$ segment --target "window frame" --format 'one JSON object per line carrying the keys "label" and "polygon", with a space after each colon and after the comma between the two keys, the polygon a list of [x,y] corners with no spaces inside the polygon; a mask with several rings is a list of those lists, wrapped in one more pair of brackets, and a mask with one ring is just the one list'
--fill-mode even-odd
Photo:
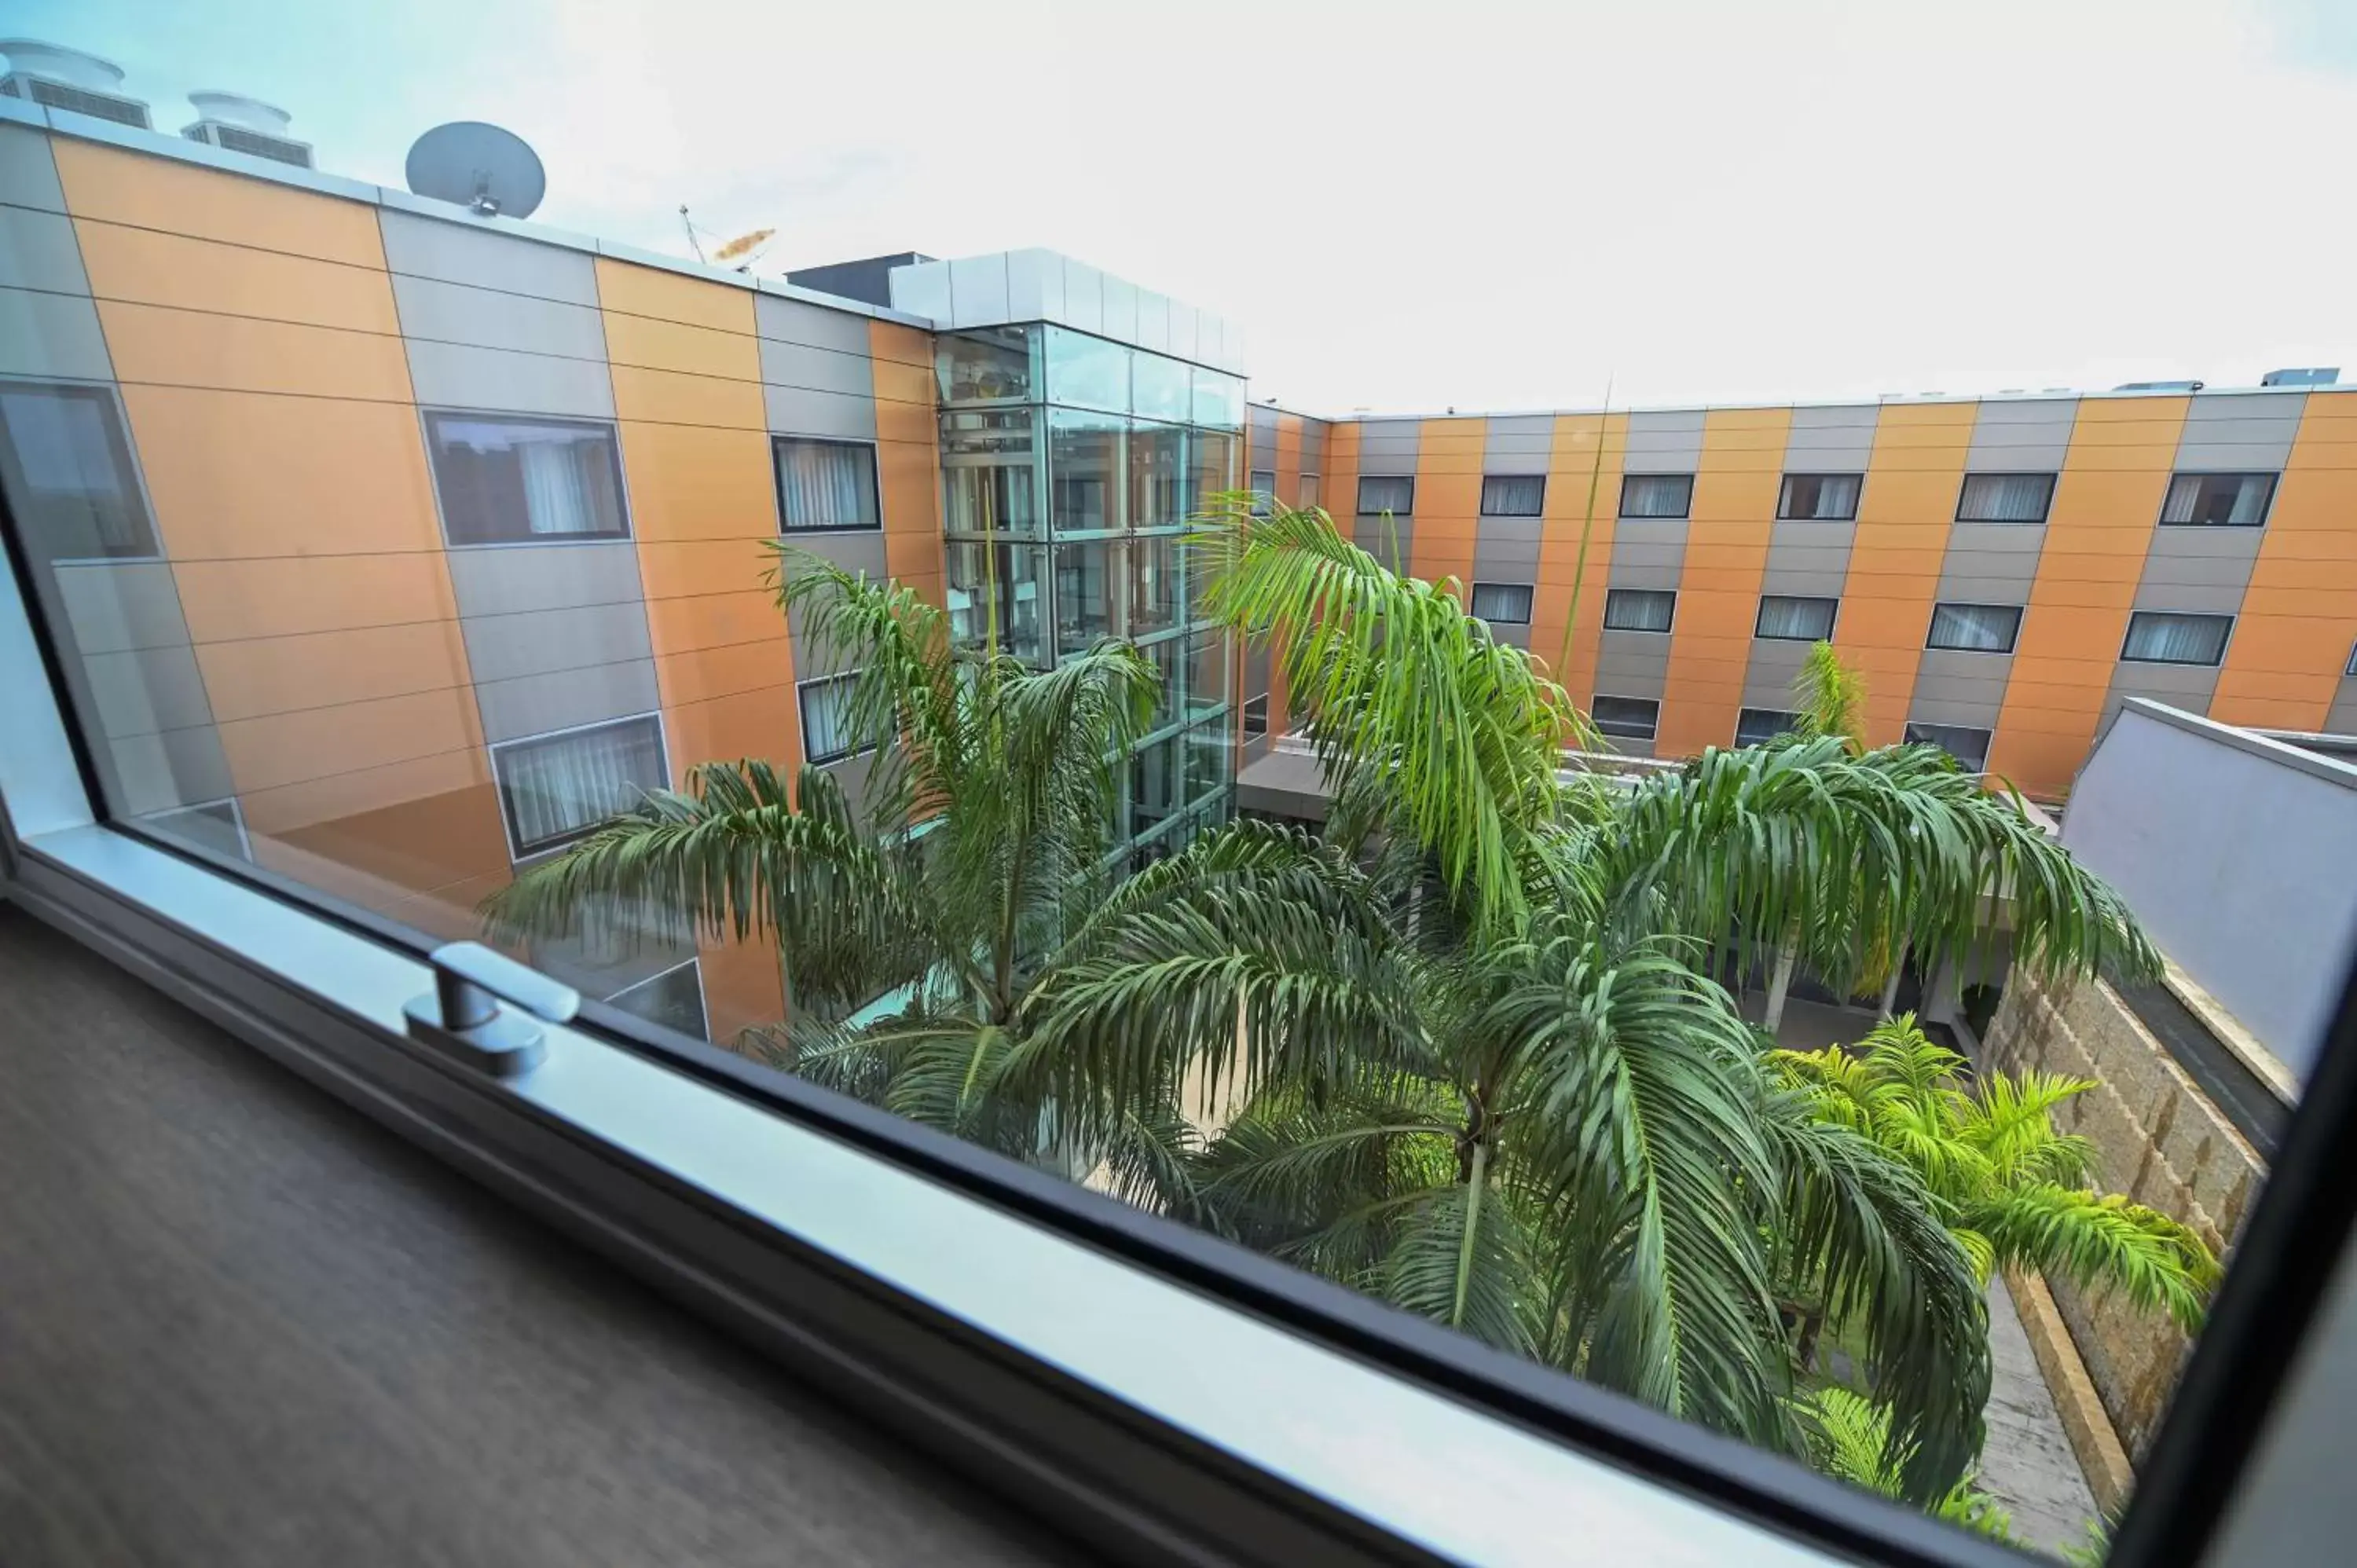
{"label": "window frame", "polygon": [[[1258,517],[1270,516],[1277,501],[1277,471],[1273,469],[1265,470],[1254,469],[1247,472],[1247,488],[1253,494],[1252,515]],[[1267,482],[1265,488],[1260,481],[1265,478]]]}
{"label": "window frame", "polygon": [[[1547,476],[1544,474],[1496,474],[1483,473],[1477,513],[1481,517],[1525,519],[1544,518]],[[1491,504],[1491,485],[1493,480],[1535,481],[1538,487],[1537,504],[1529,510],[1492,510]]]}
{"label": "window frame", "polygon": [[[1953,521],[1996,526],[2034,527],[2045,526],[2050,520],[2052,506],[2059,485],[2059,470],[1988,470],[1965,472],[1961,478]],[[2040,478],[2045,480],[2045,492],[2039,514],[2035,519],[1996,518],[1966,515],[1964,509],[1975,479],[2029,478]]]}
{"label": "window frame", "polygon": [[[1600,616],[1599,631],[1651,636],[1672,636],[1674,632],[1677,616],[1678,590],[1649,588],[1608,586]],[[1611,621],[1612,606],[1615,596],[1667,596],[1670,607],[1669,623],[1658,628],[1616,626]]]}
{"label": "window frame", "polygon": [[[1623,471],[1616,514],[1617,519],[1636,521],[1667,521],[1690,520],[1695,475],[1692,472],[1636,472]],[[1683,505],[1675,513],[1647,512],[1634,513],[1628,510],[1631,481],[1675,479],[1683,481],[1684,487]]]}
{"label": "window frame", "polygon": [[[777,537],[786,540],[816,536],[882,533],[885,526],[886,510],[880,471],[880,443],[864,438],[770,432],[770,469],[778,523]],[[787,522],[782,462],[787,443],[859,448],[866,454],[868,480],[876,505],[876,522],[798,526]]]}
{"label": "window frame", "polygon": [[[1996,656],[2010,656],[2018,648],[2019,635],[2026,618],[2027,605],[2008,605],[1975,601],[1935,601],[1926,631],[1925,650],[1970,653]],[[2008,609],[2014,612],[2012,624],[2004,649],[1988,649],[1941,643],[1933,640],[1939,622],[1939,611],[1944,607],[1984,610]]]}
{"label": "window frame", "polygon": [[[1837,626],[1841,600],[1837,596],[1762,594],[1755,611],[1754,639],[1813,643],[1831,639]],[[1795,603],[1829,606],[1823,632],[1804,637],[1766,633],[1763,629],[1766,610],[1770,602]]]}
{"label": "window frame", "polygon": [[1298,476],[1297,489],[1297,505],[1304,510],[1321,506],[1323,497],[1318,493],[1322,487],[1322,476],[1319,472],[1305,471]]}
{"label": "window frame", "polygon": [[821,757],[808,752],[808,694],[813,688],[856,683],[862,671],[854,670],[798,679],[794,684],[797,744],[802,751],[802,761],[805,766],[824,768],[871,754],[879,748],[875,746],[855,746]]}
{"label": "window frame", "polygon": [[[1738,748],[1765,745],[1783,736],[1796,732],[1801,715],[1795,711],[1743,706],[1738,708],[1733,733],[1732,745]],[[1754,714],[1777,714],[1789,722],[1763,738],[1749,741],[1743,738],[1746,715]]]}
{"label": "window frame", "polygon": [[[1353,515],[1359,517],[1409,517],[1413,516],[1415,493],[1415,479],[1414,475],[1373,475],[1361,473],[1357,477]],[[1372,510],[1366,510],[1366,487],[1371,480],[1383,483],[1395,483],[1406,486],[1407,506],[1399,508],[1378,508]]]}
{"label": "window frame", "polygon": [[[1466,612],[1492,625],[1507,625],[1528,626],[1532,623],[1535,601],[1535,585],[1501,581],[1473,581],[1467,585]],[[1520,592],[1523,596],[1523,613],[1518,618],[1502,618],[1486,615],[1475,607],[1480,591],[1486,588],[1494,591]]]}
{"label": "window frame", "polygon": [[[498,549],[589,543],[616,543],[636,539],[635,522],[618,420],[608,421],[568,415],[544,415],[505,410],[475,409],[441,404],[417,406],[442,546],[447,550]],[[601,430],[608,438],[612,477],[621,525],[619,531],[581,532],[458,542],[454,537],[443,486],[442,464],[436,423],[445,416],[486,423],[528,424]]]}
{"label": "window frame", "polygon": [[[1994,742],[1994,725],[1987,727],[1909,719],[1902,728],[1902,743],[1935,746],[1951,757],[1964,771],[1976,776],[1986,775],[1988,756]],[[1929,731],[1959,732],[1979,735],[1982,738],[1978,764],[1969,763],[1943,742],[1921,733]]]}
{"label": "window frame", "polygon": [[[87,398],[108,411],[113,456],[128,478],[130,492],[139,508],[149,549],[145,553],[52,556],[45,558],[48,565],[120,564],[163,562],[167,559],[153,501],[118,383],[77,381],[11,373],[0,376],[0,390],[15,388]],[[5,478],[5,466],[0,464],[0,478]],[[13,507],[5,512],[13,518]]]}
{"label": "window frame", "polygon": [[[1781,478],[1776,517],[1776,521],[1855,521],[1861,503],[1866,475],[1863,471],[1787,471]],[[1847,512],[1830,517],[1812,512],[1804,516],[1787,510],[1793,480],[1800,479],[1819,481],[1822,495],[1822,481],[1831,478],[1852,478],[1857,481]]]}
{"label": "window frame", "polygon": [[[2126,627],[2117,662],[2148,664],[2172,668],[2222,668],[2241,617],[2236,613],[2190,611],[2132,610]],[[2179,619],[2196,619],[2226,622],[2225,632],[2220,640],[2217,657],[2209,660],[2141,658],[2133,656],[2127,651],[2133,641],[2138,620],[2147,617],[2167,617]]]}
{"label": "window frame", "polygon": [[543,745],[572,736],[651,721],[662,765],[662,789],[672,783],[671,758],[666,720],[661,708],[640,713],[597,720],[484,745],[511,865],[522,866],[587,836],[598,824],[593,823],[556,838],[526,846],[522,842],[507,783],[500,772],[500,757],[522,747]]}
{"label": "window frame", "polygon": [[[1636,697],[1599,692],[1592,695],[1588,717],[1599,734],[1609,739],[1641,740],[1649,744],[1658,742],[1661,699],[1656,697]],[[1651,708],[1652,715],[1646,733],[1642,736],[1624,735],[1607,727],[1607,721],[1598,716],[1598,706],[1604,702],[1641,703]]]}
{"label": "window frame", "polygon": [[[2174,470],[2164,491],[2156,526],[2165,528],[2234,528],[2265,529],[2271,520],[2273,504],[2280,490],[2281,470]],[[2195,520],[2174,521],[2168,517],[2170,498],[2180,480],[2206,481],[2230,479],[2246,481],[2255,478],[2264,480],[2266,488],[2257,521],[2249,523],[2211,522]]]}

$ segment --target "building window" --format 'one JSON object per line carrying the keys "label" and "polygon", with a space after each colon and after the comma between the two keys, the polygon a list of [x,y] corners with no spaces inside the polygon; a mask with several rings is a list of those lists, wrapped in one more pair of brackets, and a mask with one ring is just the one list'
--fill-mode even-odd
{"label": "building window", "polygon": [[2271,473],[2246,474],[2177,474],[2172,478],[2159,520],[2163,525],[2263,526],[2277,478]]}
{"label": "building window", "polygon": [[1298,489],[1298,507],[1303,510],[1314,509],[1319,505],[1320,476],[1315,473],[1305,473],[1300,476]]}
{"label": "building window", "polygon": [[2131,617],[2121,656],[2123,660],[2211,666],[2220,664],[2234,621],[2233,616],[2169,612],[2136,612]]}
{"label": "building window", "polygon": [[1926,648],[1937,650],[2011,652],[2015,647],[2023,610],[2016,606],[1940,603],[1934,606]]}
{"label": "building window", "polygon": [[511,743],[492,748],[493,768],[514,854],[519,860],[581,837],[604,822],[634,807],[646,792],[665,788],[669,778],[660,722],[651,714]]}
{"label": "building window", "polygon": [[1976,774],[1986,771],[1987,755],[1992,738],[1992,731],[1981,728],[1910,722],[1905,725],[1903,738],[1907,743],[1934,746],[1948,753],[1964,771]]}
{"label": "building window", "polygon": [[1684,518],[1689,515],[1693,481],[1692,475],[1631,475],[1624,477],[1619,515],[1624,518]]}
{"label": "building window", "polygon": [[1480,509],[1481,516],[1539,517],[1543,511],[1545,480],[1544,476],[1491,475],[1483,478]]}
{"label": "building window", "polygon": [[803,756],[806,763],[816,767],[842,760],[855,754],[852,707],[858,672],[849,671],[804,681],[797,684],[797,696],[802,725]]}
{"label": "building window", "polygon": [[1527,585],[1475,583],[1471,585],[1469,610],[1474,617],[1489,622],[1503,624],[1528,624],[1531,618],[1534,587]]}
{"label": "building window", "polygon": [[1598,731],[1609,737],[1651,742],[1656,737],[1659,703],[1655,700],[1598,694],[1593,700],[1590,718]]}
{"label": "building window", "polygon": [[1676,596],[1674,590],[1614,589],[1608,591],[1602,622],[1604,629],[1666,633],[1672,629]]}
{"label": "building window", "polygon": [[1415,479],[1411,477],[1398,476],[1366,476],[1359,479],[1356,510],[1359,515],[1375,515],[1384,513],[1405,515],[1413,510]]}
{"label": "building window", "polygon": [[1846,521],[1856,519],[1863,476],[1855,474],[1788,474],[1783,478],[1777,516],[1786,520]]}
{"label": "building window", "polygon": [[1276,476],[1273,470],[1253,470],[1249,477],[1249,488],[1253,493],[1251,509],[1253,516],[1266,517],[1272,511],[1276,497]]}
{"label": "building window", "polygon": [[1265,693],[1245,701],[1242,712],[1243,733],[1247,739],[1264,736],[1268,733],[1270,715],[1270,694]]}
{"label": "building window", "polygon": [[1764,744],[1784,735],[1794,733],[1800,728],[1799,714],[1788,711],[1750,708],[1739,709],[1734,742],[1738,746],[1751,746]]}
{"label": "building window", "polygon": [[1757,614],[1754,636],[1762,639],[1815,642],[1831,639],[1838,605],[1835,598],[1776,596],[1762,596]]}
{"label": "building window", "polygon": [[2050,473],[2025,474],[1975,474],[1964,478],[1955,521],[2037,524],[2047,520],[2056,477]]}
{"label": "building window", "polygon": [[787,532],[880,529],[876,447],[869,444],[782,436],[773,442],[782,532]]}
{"label": "building window", "polygon": [[137,484],[123,422],[111,392],[95,386],[54,386],[0,382],[0,479],[23,538],[43,561],[150,557],[160,553],[150,518]]}
{"label": "building window", "polygon": [[709,1039],[708,1024],[699,960],[691,960],[626,989],[609,998],[607,1004],[694,1039]]}
{"label": "building window", "polygon": [[449,543],[458,545],[626,538],[629,532],[618,444],[612,425],[538,418],[428,411],[425,416],[435,480]]}

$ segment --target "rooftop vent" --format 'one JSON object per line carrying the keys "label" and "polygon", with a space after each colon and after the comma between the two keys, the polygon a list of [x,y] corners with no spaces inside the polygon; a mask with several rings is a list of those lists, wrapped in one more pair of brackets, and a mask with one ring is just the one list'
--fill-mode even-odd
{"label": "rooftop vent", "polygon": [[144,129],[151,128],[146,103],[116,91],[124,75],[121,68],[86,52],[30,39],[0,39],[0,53],[7,56],[8,72],[0,78],[0,93],[47,108],[90,115]]}
{"label": "rooftop vent", "polygon": [[184,137],[224,149],[304,167],[313,167],[312,145],[283,134],[292,118],[287,112],[242,95],[210,90],[193,91],[188,96],[200,117],[182,131]]}
{"label": "rooftop vent", "polygon": [[2118,384],[2113,390],[2116,392],[2194,392],[2201,390],[2206,383],[2198,380],[2142,381]]}
{"label": "rooftop vent", "polygon": [[2262,387],[2291,387],[2332,385],[2338,383],[2339,367],[2282,368],[2267,372],[2260,379]]}

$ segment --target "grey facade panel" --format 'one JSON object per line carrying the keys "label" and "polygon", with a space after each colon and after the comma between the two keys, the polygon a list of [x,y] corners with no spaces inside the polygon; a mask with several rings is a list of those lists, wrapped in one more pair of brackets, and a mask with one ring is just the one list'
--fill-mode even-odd
{"label": "grey facade panel", "polygon": [[1784,567],[1770,565],[1762,575],[1761,591],[1764,595],[1840,598],[1846,583],[1846,572],[1839,568],[1808,567]]}
{"label": "grey facade panel", "polygon": [[2341,682],[2328,714],[2325,726],[2327,733],[2345,736],[2357,735],[2357,676],[2345,676]]}
{"label": "grey facade panel", "polygon": [[2304,390],[2193,398],[2180,436],[2176,467],[2190,471],[2278,471],[2286,466],[2309,399]]}
{"label": "grey facade panel", "polygon": [[1549,446],[1525,446],[1518,444],[1502,446],[1493,438],[1485,449],[1483,466],[1485,474],[1512,475],[1544,475],[1549,471],[1550,449]]}
{"label": "grey facade panel", "polygon": [[610,372],[605,362],[412,339],[406,345],[414,395],[420,404],[432,407],[531,413],[612,422],[616,416]]}
{"label": "grey facade panel", "polygon": [[600,314],[594,308],[556,301],[533,298],[428,278],[394,274],[392,280],[403,336],[411,342],[426,340],[606,362],[607,350]]}
{"label": "grey facade panel", "polygon": [[91,655],[188,644],[189,638],[169,565],[162,562],[91,563],[56,565],[52,570],[74,648],[81,654]]}
{"label": "grey facade panel", "polygon": [[1321,473],[1326,456],[1328,426],[1321,421],[1303,419],[1301,432],[1301,470],[1305,473]]}
{"label": "grey facade panel", "polygon": [[2132,604],[2135,610],[2234,614],[2239,611],[2246,589],[2244,583],[2177,583],[2155,582],[2148,577],[2140,584]]}
{"label": "grey facade panel", "polygon": [[1484,544],[1538,546],[1543,541],[1545,526],[1542,517],[1487,517],[1480,520],[1478,528],[1479,542]]}
{"label": "grey facade panel", "polygon": [[1937,593],[1938,599],[1952,602],[2003,604],[2025,604],[2029,585],[2035,578],[2046,531],[2045,526],[1959,522],[1952,526]]}
{"label": "grey facade panel", "polygon": [[1978,405],[1965,467],[1967,472],[2057,472],[2062,467],[2075,421],[2077,398],[1985,401]]}
{"label": "grey facade panel", "polygon": [[1638,560],[1625,560],[1616,556],[1608,572],[1607,587],[1675,591],[1683,575],[1683,565],[1674,561],[1664,564]]}
{"label": "grey facade panel", "polygon": [[477,682],[476,691],[487,740],[493,744],[655,711],[661,706],[654,664],[648,660],[591,666],[501,681]]}
{"label": "grey facade panel", "polygon": [[109,802],[125,814],[135,816],[230,798],[236,791],[215,727],[208,725],[148,733],[108,740],[98,754],[102,775],[109,775]]}
{"label": "grey facade panel", "polygon": [[2267,439],[2245,442],[2205,441],[2197,445],[2181,441],[2175,463],[2177,471],[2218,473],[2279,472],[2287,466],[2291,437],[2287,435],[2281,440]]}
{"label": "grey facade panel", "polygon": [[2206,715],[2221,671],[2219,666],[2186,666],[2123,661],[2117,665],[2105,699],[2096,733],[2101,736],[2127,697],[2145,697],[2197,715]]}
{"label": "grey facade panel", "polygon": [[1920,685],[1907,713],[1907,723],[1949,725],[1995,731],[2001,713],[2002,694],[1987,701],[1970,697],[1924,693]]}
{"label": "grey facade panel", "polygon": [[807,302],[759,294],[755,297],[756,331],[764,338],[828,349],[865,358],[872,352],[868,317],[856,313],[831,309]]}
{"label": "grey facade panel", "polygon": [[593,258],[584,252],[385,208],[379,214],[388,266],[393,272],[591,307],[599,305]]}
{"label": "grey facade panel", "polygon": [[1794,408],[1783,463],[1784,471],[1802,473],[1864,473],[1867,467],[1878,422],[1879,405],[1866,404],[1822,408]]}
{"label": "grey facade panel", "polygon": [[1476,542],[1471,571],[1474,581],[1536,585],[1541,546],[1537,543],[1480,539]]}
{"label": "grey facade panel", "polygon": [[877,439],[876,409],[873,398],[765,384],[763,388],[767,423],[772,433],[869,440]]}
{"label": "grey facade panel", "polygon": [[[1671,635],[1604,629],[1599,634],[1598,670],[1598,690],[1622,695],[1659,697],[1661,682],[1665,679],[1673,639]],[[1614,682],[1648,680],[1653,684],[1638,690]]]}
{"label": "grey facade panel", "polygon": [[2264,529],[2246,527],[2157,526],[2154,530],[2134,604],[2136,609],[2235,613],[2239,609],[2264,538]]}
{"label": "grey facade panel", "polygon": [[16,288],[0,288],[0,375],[100,381],[111,379],[111,362],[93,302],[86,296],[36,292]]}
{"label": "grey facade panel", "polygon": [[[887,575],[886,539],[880,531],[816,534],[791,540],[795,545],[850,572],[866,574],[871,579],[881,580]],[[806,638],[799,627],[789,623],[796,679],[842,672],[847,664],[839,657],[827,657],[815,639]]]}
{"label": "grey facade panel", "polygon": [[1637,412],[1630,414],[1623,466],[1624,473],[1693,473],[1698,466],[1706,413],[1696,410],[1654,413]]}
{"label": "grey facade panel", "polygon": [[1793,686],[1812,645],[1803,642],[1753,638],[1743,685],[1742,706],[1789,709],[1794,706]]}
{"label": "grey facade panel", "polygon": [[0,203],[59,213],[66,211],[64,198],[46,134],[16,124],[0,124]]}
{"label": "grey facade panel", "polygon": [[1487,437],[1493,441],[1502,438],[1538,439],[1551,444],[1556,417],[1550,413],[1534,414],[1491,416],[1487,421]]}
{"label": "grey facade panel", "polygon": [[461,622],[471,671],[476,682],[497,682],[603,664],[645,660],[652,657],[644,606],[634,601],[468,618]]}
{"label": "grey facade panel", "polygon": [[1363,516],[1355,520],[1354,542],[1396,572],[1406,572],[1406,563],[1412,558],[1414,525],[1408,518],[1394,518],[1387,528],[1383,518]]}
{"label": "grey facade panel", "polygon": [[624,540],[584,543],[499,545],[450,549],[447,555],[460,617],[498,616],[563,607],[641,601],[643,595],[634,543]]}
{"label": "grey facade panel", "polygon": [[759,340],[762,381],[770,384],[870,398],[874,396],[873,361],[866,357],[764,338]]}
{"label": "grey facade panel", "polygon": [[0,286],[20,287],[55,293],[88,295],[90,291],[71,220],[60,214],[0,206]]}
{"label": "grey facade panel", "polygon": [[1532,625],[1528,623],[1499,623],[1491,626],[1492,638],[1497,643],[1525,650],[1531,648]]}
{"label": "grey facade panel", "polygon": [[1419,444],[1414,435],[1403,439],[1366,437],[1361,441],[1357,471],[1361,476],[1391,476],[1412,475],[1416,472]]}
{"label": "grey facade panel", "polygon": [[102,733],[111,738],[172,730],[210,726],[213,716],[192,647],[184,644],[124,651],[85,655],[81,663]]}
{"label": "grey facade panel", "polygon": [[2014,656],[2009,653],[1980,652],[1927,649],[1922,652],[1917,668],[1913,697],[1916,706],[1929,701],[2000,703],[2008,682]]}

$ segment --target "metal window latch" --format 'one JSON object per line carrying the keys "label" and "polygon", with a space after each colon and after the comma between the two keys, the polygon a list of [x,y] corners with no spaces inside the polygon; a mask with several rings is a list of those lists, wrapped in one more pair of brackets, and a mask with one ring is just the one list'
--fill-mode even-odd
{"label": "metal window latch", "polygon": [[[404,1007],[408,1035],[462,1065],[500,1077],[518,1076],[537,1065],[544,1054],[544,1032],[538,1020],[559,1024],[574,1018],[581,1004],[578,993],[475,941],[445,944],[428,956],[435,973],[435,992],[413,999]],[[522,1012],[501,1008],[501,999]]]}

